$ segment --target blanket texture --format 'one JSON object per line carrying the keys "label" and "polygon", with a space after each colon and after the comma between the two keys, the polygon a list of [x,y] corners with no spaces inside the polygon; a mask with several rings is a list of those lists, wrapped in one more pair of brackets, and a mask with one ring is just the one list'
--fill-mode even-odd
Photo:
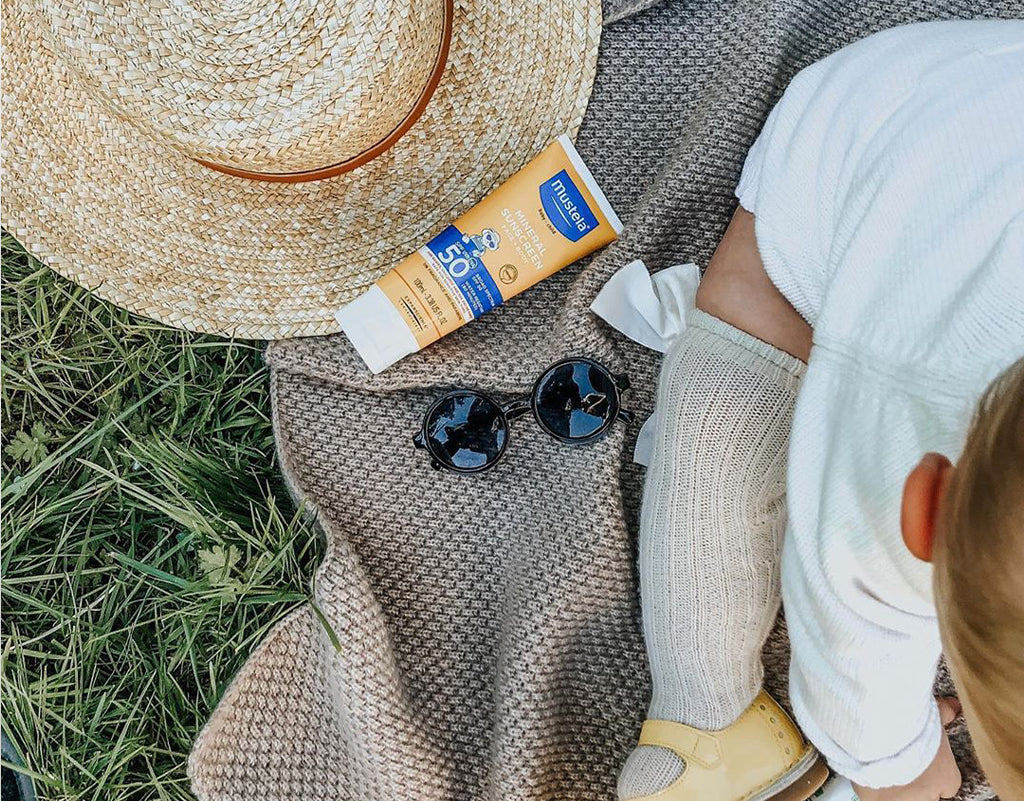
{"label": "blanket texture", "polygon": [[[608,0],[596,84],[577,146],[627,225],[620,240],[588,263],[567,269],[462,330],[376,377],[367,372],[342,335],[277,343],[268,348],[279,458],[293,491],[317,516],[329,547],[314,582],[314,606],[301,607],[279,623],[239,672],[196,742],[189,766],[194,789],[201,801],[476,801],[613,799],[617,772],[636,739],[648,703],[649,683],[636,594],[635,535],[643,473],[630,459],[637,426],[616,425],[611,436],[589,447],[566,447],[547,437],[527,418],[516,421],[505,460],[489,474],[469,478],[434,472],[410,441],[431,401],[453,385],[471,386],[500,396],[527,391],[544,366],[566,355],[586,354],[632,376],[628,405],[645,416],[651,409],[659,356],[613,335],[587,308],[604,280],[630,259],[643,258],[652,270],[689,259],[705,265],[735,208],[734,189],[747,150],[772,106],[797,70],[871,32],[909,22],[945,18],[1024,16],[1016,0],[899,0],[804,2],[800,0]],[[766,647],[769,690],[786,703],[787,638],[781,621]],[[952,735],[965,780],[961,799],[991,799],[962,727]]]}

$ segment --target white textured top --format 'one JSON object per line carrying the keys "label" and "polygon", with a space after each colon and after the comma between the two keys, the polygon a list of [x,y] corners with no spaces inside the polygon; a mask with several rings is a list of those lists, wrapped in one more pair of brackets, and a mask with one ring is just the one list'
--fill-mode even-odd
{"label": "white textured top", "polygon": [[869,787],[905,783],[920,774],[936,754],[941,729],[932,690],[940,645],[931,588],[931,568],[906,552],[900,535],[899,514],[903,480],[923,453],[934,450],[958,458],[975,403],[993,378],[1024,353],[1024,21],[934,22],[894,29],[859,42],[800,72],[776,107],[749,155],[736,195],[755,216],[759,251],[774,283],[814,328],[814,345],[794,416],[788,479],[789,520],[783,559],[783,594],[792,645],[791,694],[799,724],[837,771]]}

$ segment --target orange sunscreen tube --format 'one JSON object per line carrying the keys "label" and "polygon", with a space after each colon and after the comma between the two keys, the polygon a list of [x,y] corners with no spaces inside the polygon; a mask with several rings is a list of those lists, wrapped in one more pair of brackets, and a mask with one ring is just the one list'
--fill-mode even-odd
{"label": "orange sunscreen tube", "polygon": [[567,136],[562,136],[482,201],[377,281],[370,289],[336,313],[337,321],[369,368],[377,374],[405,356],[423,348],[564,267],[616,239],[621,230],[621,223]]}

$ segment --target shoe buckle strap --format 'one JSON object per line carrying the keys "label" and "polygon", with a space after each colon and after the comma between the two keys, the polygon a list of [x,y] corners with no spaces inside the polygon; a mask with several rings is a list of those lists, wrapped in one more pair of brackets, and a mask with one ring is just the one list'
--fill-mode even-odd
{"label": "shoe buckle strap", "polygon": [[646,720],[642,727],[639,740],[639,745],[663,747],[674,752],[685,760],[695,762],[705,768],[713,769],[721,761],[721,752],[718,739],[712,735],[681,723],[663,720]]}

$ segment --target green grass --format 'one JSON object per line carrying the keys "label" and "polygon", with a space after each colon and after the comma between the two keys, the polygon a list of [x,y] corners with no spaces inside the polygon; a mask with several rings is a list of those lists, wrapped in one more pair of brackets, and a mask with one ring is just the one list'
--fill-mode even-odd
{"label": "green grass", "polygon": [[305,515],[291,506],[275,467],[266,372],[259,343],[235,342],[180,332],[118,310],[50,272],[4,232],[2,244],[2,676],[3,722],[35,776],[40,799],[191,799],[184,770],[190,744],[237,668],[271,624],[308,596],[308,578],[321,547]]}

